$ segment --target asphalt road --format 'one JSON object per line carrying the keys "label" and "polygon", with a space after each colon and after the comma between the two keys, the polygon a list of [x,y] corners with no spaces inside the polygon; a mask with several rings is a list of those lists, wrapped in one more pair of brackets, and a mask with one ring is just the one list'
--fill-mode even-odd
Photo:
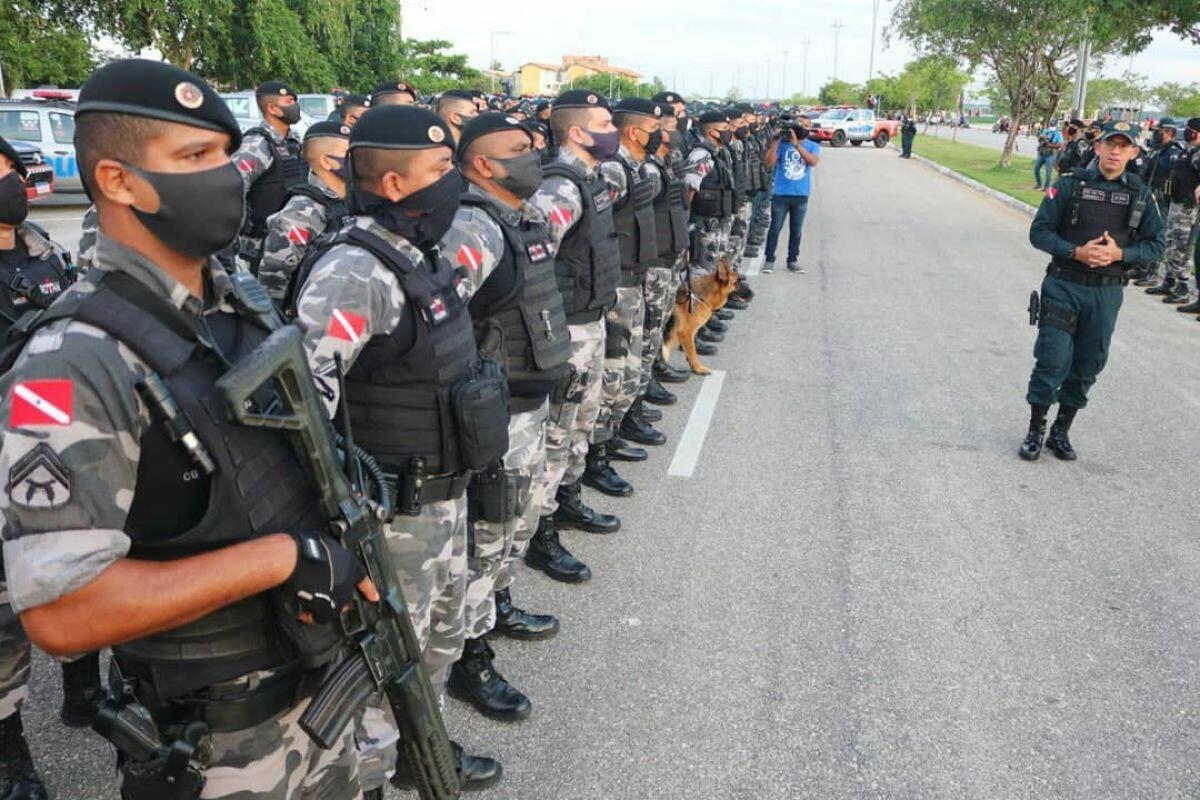
{"label": "asphalt road", "polygon": [[[997,150],[1003,150],[1007,133],[992,133],[990,126],[981,126],[957,130],[957,141],[978,145]],[[955,137],[954,129],[947,126],[931,126],[927,128],[921,124],[918,128],[918,136],[926,136],[949,140]],[[1022,134],[1017,137],[1016,144],[1016,152],[1031,156],[1035,156],[1036,146],[1036,137],[1030,137]]]}
{"label": "asphalt road", "polygon": [[[543,643],[496,642],[499,668],[534,700],[534,717],[514,727],[484,720],[451,700],[448,727],[470,747],[502,757],[507,779],[479,797],[536,800],[931,798],[1159,799],[1200,797],[1200,745],[1195,688],[1200,682],[1200,557],[1195,546],[1200,413],[1199,323],[1130,290],[1110,360],[1074,430],[1081,461],[1025,463],[1015,456],[1028,419],[1023,397],[1034,336],[1023,309],[1046,261],[1026,244],[1028,220],[888,150],[825,148],[801,252],[807,275],[780,272],[754,279],[757,298],[708,365],[726,374],[693,477],[667,477],[668,466],[702,382],[689,380],[662,425],[672,440],[646,463],[621,468],[638,488],[629,500],[591,499],[622,516],[625,529],[610,538],[571,532],[564,541],[595,570],[590,584],[566,587],[526,571],[514,590],[519,604],[562,615],[561,636]],[[35,749],[60,800],[115,797],[103,745],[50,722],[57,680],[45,659],[38,660],[30,711]]]}

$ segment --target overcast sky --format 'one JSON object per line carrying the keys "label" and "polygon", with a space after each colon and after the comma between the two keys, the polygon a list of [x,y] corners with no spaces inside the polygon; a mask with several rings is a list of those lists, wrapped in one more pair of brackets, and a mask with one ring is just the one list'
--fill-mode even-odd
{"label": "overcast sky", "polygon": [[[841,21],[837,59],[837,77],[859,83],[868,77],[873,0],[652,0],[586,0],[582,2],[544,2],[528,5],[486,0],[402,0],[405,37],[448,39],[479,68],[488,65],[492,31],[512,32],[494,37],[496,58],[507,68],[529,61],[558,62],[564,53],[608,55],[611,63],[662,77],[669,87],[688,95],[724,94],[734,85],[753,97],[816,91],[835,71],[835,22]],[[1148,76],[1153,81],[1200,82],[1200,49],[1164,30],[1147,50],[1132,59],[1133,72]],[[898,40],[885,47],[881,37],[895,3],[884,0],[880,3],[875,72],[897,73],[915,53]],[[1119,75],[1130,65],[1128,57],[1107,64],[1104,74]]]}

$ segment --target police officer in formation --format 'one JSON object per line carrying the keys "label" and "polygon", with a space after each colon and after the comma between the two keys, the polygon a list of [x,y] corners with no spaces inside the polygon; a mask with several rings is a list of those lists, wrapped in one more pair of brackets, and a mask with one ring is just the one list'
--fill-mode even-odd
{"label": "police officer in formation", "polygon": [[[1190,118],[1182,128],[1182,143],[1177,138],[1178,124],[1168,118],[1158,125],[1164,133],[1164,144],[1155,157],[1151,175],[1152,185],[1157,178],[1163,201],[1167,204],[1166,223],[1166,251],[1163,259],[1164,271],[1161,284],[1145,289],[1148,294],[1161,296],[1164,303],[1175,305],[1183,313],[1200,313],[1200,301],[1189,303],[1190,280],[1196,249],[1197,208],[1200,201],[1200,118]],[[1157,268],[1145,277],[1152,279],[1157,276]]]}
{"label": "police officer in formation", "polygon": [[[1059,179],[1043,199],[1030,229],[1030,243],[1052,257],[1042,284],[1035,361],[1026,396],[1031,409],[1028,433],[1018,452],[1022,459],[1036,461],[1046,445],[1059,459],[1072,461],[1078,458],[1068,435],[1077,413],[1087,405],[1089,391],[1106,363],[1122,299],[1126,267],[1156,263],[1164,251],[1164,225],[1149,185],[1126,167],[1137,151],[1138,125],[1125,122],[1109,122],[1095,140],[1096,168],[1076,169]],[[1046,423],[1049,408],[1058,403],[1058,413],[1047,438]]]}

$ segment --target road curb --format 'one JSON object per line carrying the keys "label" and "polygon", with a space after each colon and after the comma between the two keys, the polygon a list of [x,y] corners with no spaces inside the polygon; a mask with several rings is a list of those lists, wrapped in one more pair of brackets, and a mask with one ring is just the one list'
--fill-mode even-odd
{"label": "road curb", "polygon": [[[994,189],[925,157],[913,153],[910,158],[981,193],[1031,218],[1036,215],[1036,208],[1020,200]],[[889,148],[900,149],[893,144],[889,143]]]}

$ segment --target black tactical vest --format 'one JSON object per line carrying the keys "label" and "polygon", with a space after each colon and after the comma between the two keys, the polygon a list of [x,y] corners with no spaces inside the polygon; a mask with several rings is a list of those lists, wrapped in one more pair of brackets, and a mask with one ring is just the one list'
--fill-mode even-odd
{"label": "black tactical vest", "polygon": [[505,255],[493,274],[485,282],[485,286],[502,273],[512,271],[502,297],[491,297],[480,288],[467,306],[485,340],[489,330],[498,330],[502,340],[501,352],[490,354],[505,365],[514,414],[536,410],[569,369],[570,337],[555,274],[552,246],[547,225],[523,221],[519,227],[508,225],[489,200],[469,192],[462,196],[463,204],[483,210],[500,228],[505,238]]}
{"label": "black tactical vest", "polygon": [[346,375],[349,414],[356,441],[390,471],[407,471],[413,459],[423,459],[428,474],[463,473],[459,432],[453,406],[453,389],[475,375],[478,358],[471,321],[467,311],[461,273],[426,262],[417,264],[379,237],[354,225],[338,234],[332,245],[347,244],[366,249],[396,276],[405,297],[405,308],[398,326],[390,334],[371,337]]}
{"label": "black tactical vest", "polygon": [[749,175],[746,143],[743,141],[740,155],[733,146],[726,148],[734,170],[736,197],[735,204],[739,205],[745,200],[745,196],[749,189]]}
{"label": "black tactical vest", "polygon": [[[136,489],[124,527],[132,541],[129,556],[137,559],[168,560],[212,550],[271,533],[318,528],[323,524],[313,487],[288,438],[274,430],[238,426],[231,422],[215,382],[227,371],[217,351],[235,364],[269,335],[265,325],[243,314],[214,314],[198,324],[123,272],[104,273],[95,292],[55,306],[38,320],[37,327],[68,317],[98,327],[128,346],[159,377],[217,467],[211,475],[205,473],[172,436],[157,409],[151,411],[153,422],[142,435]],[[157,701],[175,697],[255,671],[297,663],[298,657],[284,639],[267,594],[242,600],[181,627],[111,648],[126,674],[148,683]]]}
{"label": "black tactical vest", "polygon": [[1147,181],[1154,190],[1160,192],[1164,191],[1174,167],[1174,162],[1185,154],[1185,149],[1182,144],[1176,141],[1172,141],[1156,151],[1151,159],[1145,176]]}
{"label": "black tactical vest", "polygon": [[[1071,196],[1067,202],[1067,212],[1058,234],[1074,245],[1082,245],[1097,238],[1107,231],[1118,245],[1123,248],[1131,241],[1133,232],[1129,224],[1132,210],[1144,189],[1144,183],[1130,175],[1121,186],[1115,189],[1106,187],[1092,176],[1091,182],[1085,182],[1083,176],[1088,172],[1077,170],[1071,174],[1076,178]],[[1064,271],[1070,272],[1121,277],[1124,269],[1121,261],[1104,267],[1092,269],[1070,258],[1062,259],[1055,257],[1052,262]]]}
{"label": "black tactical vest", "polygon": [[657,237],[655,227],[654,197],[653,184],[638,170],[632,170],[618,157],[614,162],[619,165],[625,174],[627,190],[625,197],[613,206],[613,219],[619,242],[622,287],[640,285],[647,266],[657,258]]}
{"label": "black tactical vest", "polygon": [[648,160],[658,171],[662,178],[662,185],[658,196],[653,199],[658,258],[672,262],[688,246],[688,212],[685,202],[684,183],[676,177],[672,168],[657,156],[649,156]]}
{"label": "black tactical vest", "polygon": [[[47,308],[76,278],[75,270],[58,254],[52,249],[38,257],[30,256],[17,262],[0,262],[0,343],[6,341],[9,330],[25,313]],[[21,235],[18,227],[17,236]]]}
{"label": "black tactical vest", "polygon": [[570,180],[581,193],[583,211],[581,220],[569,231],[561,243],[555,259],[555,272],[568,324],[576,325],[596,321],[615,303],[621,263],[621,254],[613,219],[611,195],[607,183],[599,175],[590,178],[577,167],[558,160],[545,167],[543,177],[558,176]]}
{"label": "black tactical vest", "polygon": [[1171,202],[1190,208],[1196,205],[1194,192],[1200,184],[1200,172],[1198,172],[1197,163],[1200,159],[1200,154],[1194,149],[1188,149],[1173,161],[1168,179],[1168,192]]}
{"label": "black tactical vest", "polygon": [[325,212],[326,222],[326,228],[336,225],[349,214],[348,204],[344,198],[332,197],[317,187],[309,183],[292,188],[289,196],[294,195],[300,195],[310,198],[322,206]]}
{"label": "black tactical vest", "polygon": [[762,144],[757,134],[752,132],[745,142],[745,146],[748,157],[749,190],[753,195],[764,189],[762,165]]}
{"label": "black tactical vest", "polygon": [[247,215],[245,228],[247,235],[262,239],[266,233],[266,221],[269,216],[281,210],[291,192],[307,184],[308,166],[301,157],[300,143],[291,137],[285,137],[282,143],[277,143],[263,127],[248,130],[246,136],[261,136],[266,140],[272,154],[272,165],[256,179],[247,192]]}
{"label": "black tactical vest", "polygon": [[692,201],[691,210],[696,216],[708,218],[729,216],[733,212],[735,183],[733,172],[727,160],[722,157],[716,146],[703,139],[695,146],[709,152],[713,160],[713,168],[703,177],[698,191]]}

